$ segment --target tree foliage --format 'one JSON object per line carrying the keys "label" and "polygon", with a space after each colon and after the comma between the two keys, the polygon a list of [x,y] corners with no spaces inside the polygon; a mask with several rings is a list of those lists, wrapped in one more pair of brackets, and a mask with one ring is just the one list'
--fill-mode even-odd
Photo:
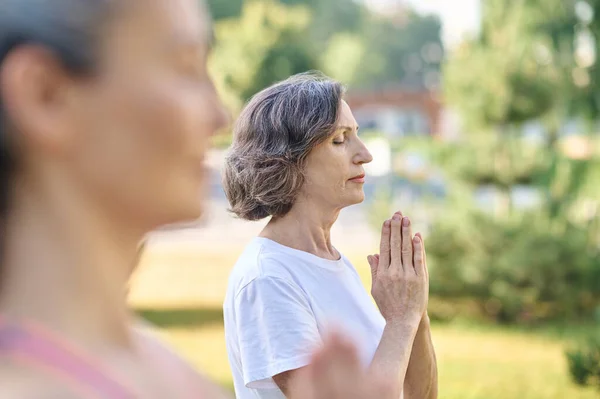
{"label": "tree foliage", "polygon": [[551,47],[551,38],[539,30],[538,14],[541,10],[528,2],[517,0],[490,0],[482,2],[484,11],[480,35],[464,43],[449,60],[445,69],[445,91],[448,101],[457,107],[470,125],[477,129],[484,127],[517,124],[542,116],[556,105],[563,80],[559,66],[554,63],[555,55]]}
{"label": "tree foliage", "polygon": [[330,0],[326,1],[308,0],[213,0],[210,5],[215,17],[216,45],[212,56],[211,67],[218,89],[234,112],[252,95],[263,88],[293,74],[313,69],[318,69],[352,87],[374,87],[391,83],[434,88],[439,85],[440,66],[444,55],[440,34],[440,23],[437,18],[421,15],[408,11],[400,17],[394,18],[372,14],[362,3],[352,0]]}

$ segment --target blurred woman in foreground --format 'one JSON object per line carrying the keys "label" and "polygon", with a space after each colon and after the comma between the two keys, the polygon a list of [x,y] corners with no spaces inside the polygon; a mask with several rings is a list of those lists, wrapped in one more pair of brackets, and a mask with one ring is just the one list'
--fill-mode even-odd
{"label": "blurred woman in foreground", "polygon": [[426,399],[437,397],[437,372],[427,313],[428,277],[423,241],[420,235],[413,236],[409,219],[398,212],[383,224],[380,255],[368,257],[373,276],[372,293],[379,310],[373,304],[352,264],[332,245],[330,233],[341,209],[364,201],[364,165],[373,158],[358,136],[358,126],[347,103],[342,99],[343,89],[339,83],[318,75],[302,73],[259,92],[243,110],[234,130],[234,141],[226,163],[224,183],[232,212],[244,220],[270,219],[263,231],[248,245],[232,271],[224,306],[226,341],[238,399],[265,398],[282,398],[290,393],[290,384],[310,362],[309,353],[319,343],[332,321],[336,322],[357,345],[362,362],[372,376],[382,376],[395,381],[395,397]]}
{"label": "blurred woman in foreground", "polygon": [[[223,394],[157,340],[140,328],[126,302],[125,289],[140,241],[145,233],[163,225],[194,219],[201,215],[207,175],[202,166],[211,135],[227,121],[206,69],[211,25],[205,9],[195,0],[0,0],[0,159],[2,255],[0,286],[0,398],[219,398]],[[319,391],[340,399],[344,388],[330,373],[357,381],[356,393],[368,386],[354,365],[348,345],[335,337],[315,359],[319,374],[306,373],[306,398],[320,398]]]}

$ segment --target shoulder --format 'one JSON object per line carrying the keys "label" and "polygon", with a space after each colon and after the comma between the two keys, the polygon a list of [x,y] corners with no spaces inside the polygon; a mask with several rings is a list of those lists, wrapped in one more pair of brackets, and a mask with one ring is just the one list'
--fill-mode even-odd
{"label": "shoulder", "polygon": [[288,254],[282,251],[278,251],[277,246],[269,245],[268,241],[259,239],[255,239],[244,251],[238,259],[230,275],[228,291],[235,296],[247,287],[254,285],[268,285],[271,283],[281,282],[292,284],[296,279],[296,273],[294,271],[295,259]]}
{"label": "shoulder", "polygon": [[296,302],[299,298],[306,302],[306,294],[302,285],[288,278],[267,274],[258,276],[240,288],[235,297],[235,302],[237,307],[250,304],[262,306],[268,305],[272,306],[284,304],[288,299],[294,299]]}
{"label": "shoulder", "polygon": [[134,330],[138,340],[149,358],[157,360],[156,364],[161,364],[163,370],[166,375],[171,375],[173,381],[177,381],[181,383],[180,388],[188,392],[196,392],[198,397],[208,397],[218,399],[227,398],[225,394],[218,386],[202,375],[165,343],[160,338],[149,324],[140,321]]}
{"label": "shoulder", "polygon": [[254,272],[258,274],[264,274],[268,272],[270,264],[284,265],[291,260],[288,252],[281,246],[268,239],[256,237],[246,247],[238,259],[234,267],[234,271],[239,270],[249,273]]}

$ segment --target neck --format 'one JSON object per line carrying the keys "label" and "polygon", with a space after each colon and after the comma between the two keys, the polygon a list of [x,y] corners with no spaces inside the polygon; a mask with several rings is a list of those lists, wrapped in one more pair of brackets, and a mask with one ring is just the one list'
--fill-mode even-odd
{"label": "neck", "polygon": [[131,345],[128,328],[130,315],[127,306],[125,288],[135,258],[136,246],[143,234],[130,229],[99,211],[100,207],[91,207],[89,199],[77,201],[77,197],[67,190],[56,190],[50,195],[33,192],[22,186],[16,186],[10,214],[5,221],[4,247],[0,293],[0,314],[41,324],[55,331],[59,331],[62,337],[89,347],[124,346]]}
{"label": "neck", "polygon": [[271,239],[283,245],[310,253],[323,258],[337,260],[340,256],[331,243],[331,228],[337,219],[339,214],[340,209],[317,209],[314,204],[307,200],[299,199],[294,205],[289,213],[284,216],[277,218],[273,218],[267,225],[260,235],[260,236]]}

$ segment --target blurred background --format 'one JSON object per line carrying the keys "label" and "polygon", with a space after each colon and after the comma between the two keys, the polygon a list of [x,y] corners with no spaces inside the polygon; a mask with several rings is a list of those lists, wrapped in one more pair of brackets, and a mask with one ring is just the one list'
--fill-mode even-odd
{"label": "blurred background", "polygon": [[[398,209],[402,210],[425,236],[431,279],[430,315],[438,358],[440,398],[461,399],[596,398],[600,396],[600,135],[600,0],[211,0],[216,40],[210,64],[219,90],[234,117],[252,94],[295,73],[316,69],[348,85],[347,99],[361,127],[361,134],[376,159],[368,166],[366,203],[344,210],[334,229],[334,244],[352,260],[369,288],[370,278],[366,255],[377,252],[380,223]],[[198,367],[230,389],[231,380],[224,343],[221,306],[229,272],[243,248],[265,223],[242,222],[230,216],[220,182],[221,165],[232,135],[230,131],[216,137],[209,161],[213,176],[207,216],[199,223],[153,234],[132,284],[131,301],[140,314],[158,326],[165,338]]]}

